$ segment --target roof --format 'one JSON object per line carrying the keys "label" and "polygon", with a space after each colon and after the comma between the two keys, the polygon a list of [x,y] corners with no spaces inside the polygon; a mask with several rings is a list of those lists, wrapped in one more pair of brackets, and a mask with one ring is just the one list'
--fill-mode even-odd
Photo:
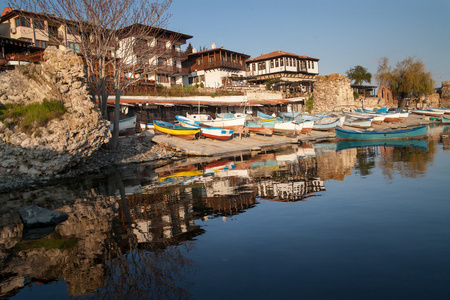
{"label": "roof", "polygon": [[303,56],[287,52],[279,50],[278,50],[265,54],[263,54],[257,57],[247,60],[247,62],[253,62],[266,60],[279,57],[287,56],[294,57],[302,59],[307,59],[312,60],[319,61],[319,59],[307,56]]}
{"label": "roof", "polygon": [[[214,106],[239,106],[243,105],[243,102],[237,99],[228,101],[227,102],[215,101],[213,97],[211,100],[185,100],[181,99],[177,100],[170,99],[166,100],[158,99],[152,99],[148,98],[127,96],[124,100],[122,95],[120,102],[122,104],[133,104],[164,105],[168,106],[187,105],[195,106],[199,105]],[[275,105],[286,104],[299,101],[300,100],[304,100],[303,96],[302,98],[281,99],[275,100],[249,100],[245,102],[245,105],[250,106]],[[109,96],[107,102],[109,104],[114,104],[114,96]]]}
{"label": "roof", "polygon": [[208,53],[213,53],[219,51],[224,51],[236,54],[238,54],[245,57],[249,58],[251,56],[246,54],[245,54],[229,50],[225,49],[222,47],[218,48],[215,48],[211,49],[188,54],[188,56],[194,57],[195,56]]}

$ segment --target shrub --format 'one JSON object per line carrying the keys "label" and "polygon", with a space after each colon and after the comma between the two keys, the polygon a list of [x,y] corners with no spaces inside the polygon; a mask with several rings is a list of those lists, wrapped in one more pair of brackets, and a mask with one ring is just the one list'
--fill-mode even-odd
{"label": "shrub", "polygon": [[313,109],[314,105],[314,101],[313,97],[315,96],[311,95],[306,102],[307,109],[308,113],[311,113]]}

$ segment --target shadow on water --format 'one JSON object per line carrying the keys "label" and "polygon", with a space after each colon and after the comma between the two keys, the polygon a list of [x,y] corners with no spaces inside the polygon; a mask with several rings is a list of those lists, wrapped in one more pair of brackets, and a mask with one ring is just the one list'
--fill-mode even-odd
{"label": "shadow on water", "polygon": [[[188,276],[197,270],[195,264],[185,257],[195,246],[196,240],[206,232],[204,227],[197,225],[196,221],[217,218],[226,218],[244,213],[257,207],[260,199],[279,202],[295,202],[301,200],[311,200],[326,193],[326,181],[342,181],[352,174],[368,176],[377,164],[381,169],[387,181],[396,173],[410,177],[421,176],[433,159],[438,144],[433,140],[393,145],[389,143],[362,145],[325,144],[292,146],[276,151],[265,151],[220,158],[190,158],[157,168],[144,164],[118,170],[109,174],[75,179],[63,184],[3,195],[1,202],[0,242],[0,297],[19,296],[23,293],[39,293],[40,285],[64,281],[66,285],[59,285],[54,289],[62,289],[66,295],[91,298],[188,298],[191,283]],[[58,225],[51,234],[38,240],[26,241],[22,239],[24,229],[19,214],[19,208],[31,204],[68,213],[68,220]],[[444,131],[439,140],[445,147],[448,136]]]}

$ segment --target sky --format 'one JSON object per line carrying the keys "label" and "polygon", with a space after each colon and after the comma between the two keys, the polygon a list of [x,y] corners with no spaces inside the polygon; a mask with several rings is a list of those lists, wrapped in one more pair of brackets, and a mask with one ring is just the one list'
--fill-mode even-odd
{"label": "sky", "polygon": [[[209,0],[174,0],[168,12],[170,16],[166,29],[194,36],[183,47],[183,51],[189,42],[196,48],[205,47],[210,50],[213,41],[218,48],[223,45],[225,49],[247,54],[253,58],[265,53],[280,50],[300,55],[305,55],[319,59],[319,74],[324,75],[335,73],[345,74],[350,68],[360,64],[374,75],[377,71],[378,61],[381,57],[387,57],[392,67],[409,57],[414,57],[423,61],[427,70],[432,73],[436,87],[441,86],[441,81],[450,81],[450,0],[380,0],[376,1],[354,0],[231,0],[224,1]],[[7,0],[0,0],[2,7],[6,6]],[[371,83],[376,85],[374,78]]]}

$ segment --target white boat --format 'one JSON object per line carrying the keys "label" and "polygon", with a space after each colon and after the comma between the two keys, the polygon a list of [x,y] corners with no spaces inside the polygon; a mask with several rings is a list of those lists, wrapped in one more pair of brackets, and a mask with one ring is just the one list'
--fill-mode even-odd
{"label": "white boat", "polygon": [[211,116],[207,115],[192,115],[187,113],[186,115],[189,119],[201,122],[203,124],[215,127],[228,129],[232,130],[236,132],[243,132],[245,125],[246,118],[245,116],[233,118],[220,118],[212,119]]}
{"label": "white boat", "polygon": [[301,124],[303,125],[302,129],[302,133],[311,133],[312,130],[314,125],[314,120],[307,120],[299,121],[297,120],[296,122]]}
{"label": "white boat", "polygon": [[386,120],[386,113],[381,113],[369,112],[368,113],[366,109],[364,112],[358,109],[355,109],[355,112],[346,114],[346,115],[355,117],[360,118],[372,118],[372,123],[376,124],[380,124]]}
{"label": "white boat", "polygon": [[141,121],[140,122],[140,128],[143,130],[154,130],[154,126],[153,123],[148,123]]}
{"label": "white boat", "polygon": [[[130,135],[135,133],[136,121],[137,117],[136,116],[132,116],[134,117],[127,118],[119,121],[119,135],[126,135],[130,134]],[[112,122],[110,125],[110,130],[113,131],[114,127],[114,123]]]}
{"label": "white boat", "polygon": [[420,110],[412,109],[411,112],[412,113],[425,116],[432,117],[437,117],[439,118],[443,116],[444,112],[442,111],[423,110]]}
{"label": "white boat", "polygon": [[342,126],[345,120],[345,116],[340,116],[342,117],[333,117],[323,118],[314,121],[313,130],[325,131],[328,130],[336,128],[334,127],[338,127]]}
{"label": "white boat", "polygon": [[294,121],[287,121],[285,122],[276,122],[275,121],[273,130],[274,134],[289,135],[296,135],[302,133],[303,125],[303,123],[301,123]]}
{"label": "white boat", "polygon": [[188,128],[193,128],[200,129],[200,132],[202,136],[208,137],[213,139],[217,139],[224,140],[228,139],[233,135],[234,131],[222,128],[219,128],[208,125],[202,123],[177,114],[176,119],[180,122],[180,126],[181,125]]}

